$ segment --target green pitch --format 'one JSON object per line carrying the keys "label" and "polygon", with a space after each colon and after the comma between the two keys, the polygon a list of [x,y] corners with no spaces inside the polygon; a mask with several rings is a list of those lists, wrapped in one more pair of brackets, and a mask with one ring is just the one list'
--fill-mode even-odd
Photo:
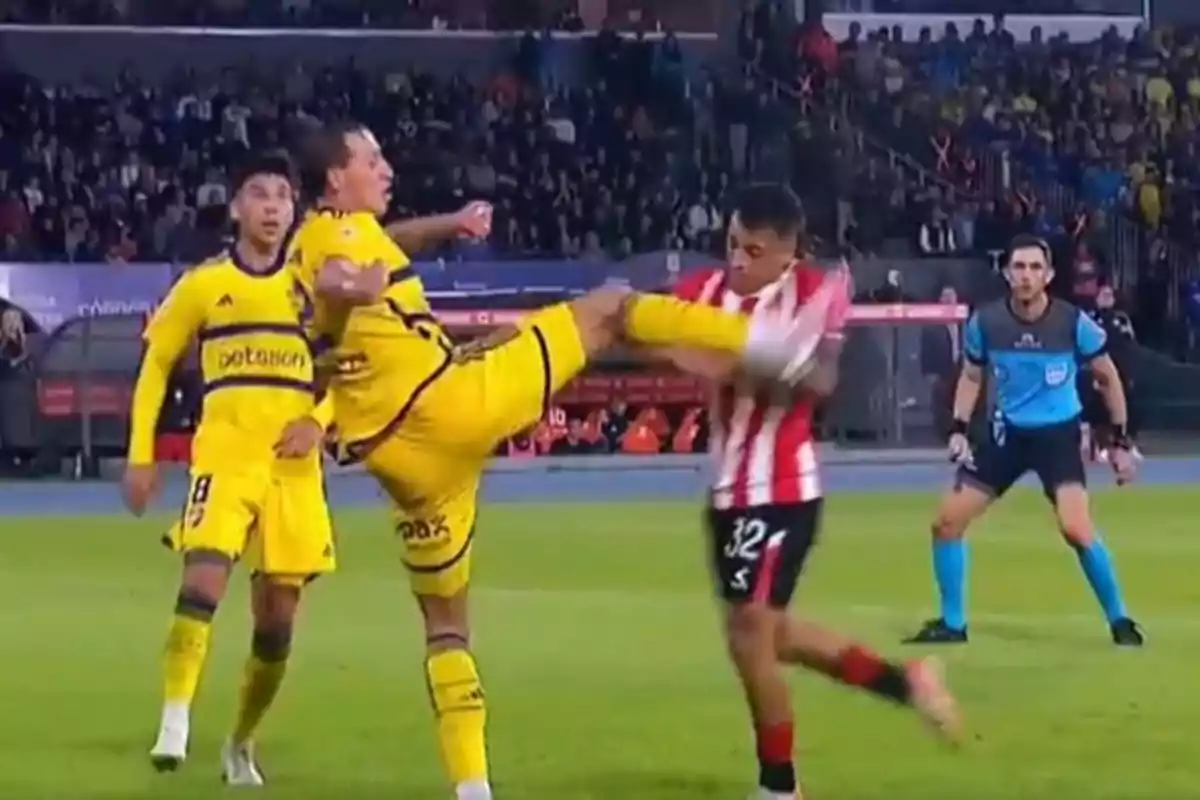
{"label": "green pitch", "polygon": [[[1151,645],[1142,653],[1115,650],[1072,554],[1058,541],[1040,497],[1029,491],[1014,495],[975,531],[972,571],[973,643],[945,654],[971,726],[970,740],[960,753],[943,751],[909,716],[809,676],[795,679],[803,773],[813,797],[825,800],[1172,798],[1196,796],[1195,724],[1200,712],[1196,680],[1200,643],[1199,545],[1191,490],[1108,491],[1097,498],[1098,513],[1117,557],[1132,608],[1147,626]],[[751,739],[737,688],[725,663],[707,583],[697,509],[686,504],[499,506],[487,509],[478,541],[474,603],[478,653],[489,696],[494,776],[502,800],[673,800],[746,797],[754,779]],[[163,520],[64,517],[3,520],[0,538],[0,609],[4,658],[0,680],[0,798],[206,798],[226,795],[218,780],[218,745],[233,715],[236,683],[248,636],[241,585],[219,616],[210,668],[196,711],[192,757],[182,773],[153,775],[145,757],[157,723],[159,650],[174,592],[177,567],[154,543]],[[263,796],[299,800],[444,798],[420,669],[421,637],[381,510],[338,514],[342,571],[312,588],[289,681],[262,734],[262,759],[271,783]],[[933,495],[859,494],[831,500],[825,536],[800,591],[799,609],[895,654],[904,652],[895,642],[931,611],[926,524]]]}

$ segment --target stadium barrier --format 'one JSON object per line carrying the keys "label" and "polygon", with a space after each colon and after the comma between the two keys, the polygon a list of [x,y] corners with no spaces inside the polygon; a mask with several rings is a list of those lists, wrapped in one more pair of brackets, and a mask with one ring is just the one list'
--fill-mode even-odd
{"label": "stadium barrier", "polygon": [[[0,45],[13,68],[51,84],[115,78],[123,68],[133,68],[144,81],[171,77],[181,63],[200,73],[245,66],[250,61],[265,70],[300,62],[311,68],[342,65],[351,61],[363,68],[384,74],[413,67],[447,76],[464,73],[469,79],[489,81],[509,68],[523,33],[480,30],[394,30],[378,28],[331,29],[97,25],[43,25],[0,24]],[[554,31],[544,48],[548,55],[544,62],[559,83],[573,83],[586,79],[587,47],[597,34]],[[685,73],[702,78],[704,65],[718,60],[723,48],[716,33],[677,33]],[[654,42],[665,37],[661,32],[649,32],[646,37]],[[696,0],[681,0],[686,6],[697,6]]]}
{"label": "stadium barrier", "polygon": [[[1072,42],[1085,42],[1099,39],[1113,27],[1126,39],[1130,39],[1138,28],[1147,24],[1149,17],[1148,0],[1127,0],[1116,14],[1010,14],[1005,16],[1005,28],[1021,43],[1030,41],[1033,31],[1038,29],[1046,39],[1065,33]],[[948,23],[953,23],[964,36],[971,30],[976,19],[988,17],[998,9],[989,8],[977,14],[907,13],[833,13],[823,15],[822,22],[831,35],[840,41],[847,38],[851,25],[857,24],[867,31],[900,28],[906,41],[917,41],[927,28],[935,39],[943,37]]]}

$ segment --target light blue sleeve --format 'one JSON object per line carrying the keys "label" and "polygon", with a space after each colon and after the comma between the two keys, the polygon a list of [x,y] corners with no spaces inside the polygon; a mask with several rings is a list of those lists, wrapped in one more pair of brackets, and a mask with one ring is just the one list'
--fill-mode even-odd
{"label": "light blue sleeve", "polygon": [[1077,352],[1080,358],[1085,361],[1093,359],[1104,353],[1107,347],[1107,335],[1103,327],[1083,311],[1078,311],[1077,316],[1075,338]]}
{"label": "light blue sleeve", "polygon": [[986,360],[986,344],[978,313],[972,313],[964,326],[963,349],[965,357],[971,364],[982,365]]}

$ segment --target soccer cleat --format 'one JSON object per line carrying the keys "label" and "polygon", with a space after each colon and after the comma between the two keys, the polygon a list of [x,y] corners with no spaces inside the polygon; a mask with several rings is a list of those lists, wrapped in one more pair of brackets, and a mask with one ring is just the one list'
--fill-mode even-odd
{"label": "soccer cleat", "polygon": [[1112,623],[1110,627],[1114,644],[1126,647],[1142,647],[1145,642],[1144,632],[1137,622],[1129,618],[1121,618]]}
{"label": "soccer cleat", "polygon": [[917,632],[904,640],[904,644],[964,644],[968,642],[968,632],[965,626],[961,629],[948,627],[944,619],[939,618],[926,621]]}
{"label": "soccer cleat", "polygon": [[492,800],[492,795],[490,784],[485,780],[475,780],[462,782],[456,786],[456,800]]}
{"label": "soccer cleat", "polygon": [[255,760],[253,742],[234,743],[228,741],[224,746],[222,752],[222,779],[228,786],[256,787],[265,785],[265,779]]}
{"label": "soccer cleat", "polygon": [[170,725],[164,725],[160,730],[158,737],[150,752],[151,763],[158,772],[171,772],[177,770],[186,759],[188,739],[188,730],[186,726]]}
{"label": "soccer cleat", "polygon": [[913,707],[934,730],[950,742],[957,742],[961,734],[961,721],[957,702],[946,684],[941,663],[937,659],[927,658],[909,664],[906,671],[910,701]]}
{"label": "soccer cleat", "polygon": [[750,800],[803,800],[803,794],[798,790],[794,793],[782,792],[777,792],[761,787],[759,787],[753,795],[751,795]]}

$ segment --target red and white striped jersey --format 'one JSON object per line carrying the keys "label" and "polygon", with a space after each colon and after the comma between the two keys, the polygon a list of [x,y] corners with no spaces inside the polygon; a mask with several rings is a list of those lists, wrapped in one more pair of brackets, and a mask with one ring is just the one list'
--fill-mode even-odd
{"label": "red and white striped jersey", "polygon": [[[715,463],[715,476],[711,491],[711,505],[718,509],[738,508],[806,502],[820,497],[822,492],[813,433],[813,403],[810,399],[776,398],[759,388],[747,384],[719,386],[714,390],[710,408],[710,451]],[[704,269],[683,277],[673,289],[679,298],[754,315],[775,315],[792,318],[820,286],[825,274],[822,270],[798,261],[780,280],[747,297],[727,289],[727,274],[723,268]],[[842,320],[833,318],[829,335],[840,335]]]}

